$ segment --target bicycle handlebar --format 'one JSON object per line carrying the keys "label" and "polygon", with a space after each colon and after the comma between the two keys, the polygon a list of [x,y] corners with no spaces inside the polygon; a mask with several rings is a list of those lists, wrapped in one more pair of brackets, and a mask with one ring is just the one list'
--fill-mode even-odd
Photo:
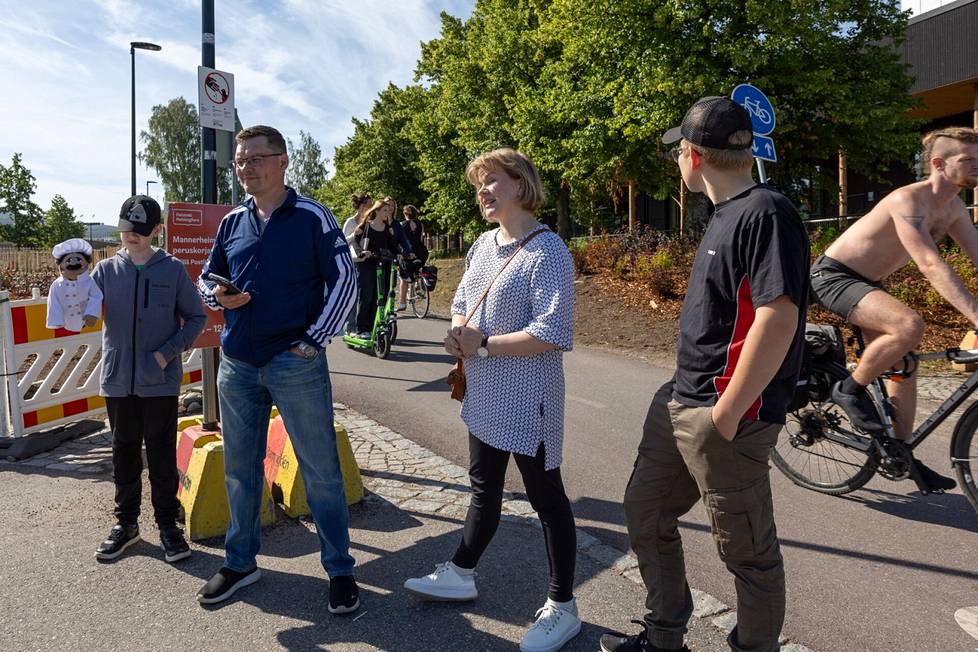
{"label": "bicycle handlebar", "polygon": [[918,354],[916,356],[918,360],[947,360],[953,363],[964,364],[978,362],[978,349],[962,349],[955,347],[942,351]]}

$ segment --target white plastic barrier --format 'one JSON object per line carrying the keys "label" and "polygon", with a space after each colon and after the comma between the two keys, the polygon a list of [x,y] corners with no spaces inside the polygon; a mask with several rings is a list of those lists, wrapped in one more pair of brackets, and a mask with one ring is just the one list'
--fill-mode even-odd
{"label": "white plastic barrier", "polygon": [[[0,397],[0,406],[3,415],[0,419],[0,436],[18,437],[104,412],[106,403],[99,394],[102,321],[80,333],[46,328],[46,299],[42,298],[10,301],[8,292],[0,292],[0,335],[2,339],[2,373],[6,390]],[[201,357],[198,349],[184,356],[183,390],[201,383]]]}

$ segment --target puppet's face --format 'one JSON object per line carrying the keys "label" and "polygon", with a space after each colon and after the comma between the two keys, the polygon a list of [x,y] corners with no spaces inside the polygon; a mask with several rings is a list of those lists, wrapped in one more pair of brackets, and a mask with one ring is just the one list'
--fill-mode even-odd
{"label": "puppet's face", "polygon": [[75,281],[82,273],[88,270],[89,264],[88,260],[80,253],[71,253],[62,257],[58,263],[59,268],[63,277],[69,280]]}

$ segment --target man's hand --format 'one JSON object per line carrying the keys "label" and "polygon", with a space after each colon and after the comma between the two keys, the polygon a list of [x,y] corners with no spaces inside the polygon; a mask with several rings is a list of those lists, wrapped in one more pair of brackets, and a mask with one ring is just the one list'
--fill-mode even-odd
{"label": "man's hand", "polygon": [[155,351],[153,354],[154,358],[160,367],[161,369],[165,369],[168,363],[163,355],[159,351]]}
{"label": "man's hand", "polygon": [[735,415],[726,414],[720,409],[720,405],[718,404],[712,408],[711,415],[711,419],[719,434],[726,440],[731,441],[735,438],[740,417]]}
{"label": "man's hand", "polygon": [[230,295],[226,294],[226,289],[218,284],[215,288],[213,295],[216,301],[225,309],[230,310],[239,308],[246,304],[250,301],[250,294],[246,292]]}
{"label": "man's hand", "polygon": [[83,322],[86,327],[92,327],[97,323],[99,318],[97,316],[89,315],[85,315],[83,318]]}

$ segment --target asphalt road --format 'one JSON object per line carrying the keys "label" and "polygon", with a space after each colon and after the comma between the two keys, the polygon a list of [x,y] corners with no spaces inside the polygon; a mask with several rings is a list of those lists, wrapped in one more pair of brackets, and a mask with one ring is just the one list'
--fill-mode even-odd
{"label": "asphalt road", "polygon": [[[978,605],[978,537],[978,518],[958,491],[941,496],[920,496],[911,482],[893,483],[876,477],[864,489],[845,497],[824,496],[798,488],[773,469],[777,521],[788,573],[788,606],[785,634],[817,651],[975,650],[978,644],[954,622],[957,609]],[[581,347],[565,357],[567,393],[563,478],[580,526],[609,545],[628,549],[621,500],[631,469],[645,414],[653,393],[673,372],[635,359]],[[348,349],[337,339],[328,352],[335,398],[458,464],[467,464],[466,430],[458,417],[458,404],[450,399],[443,379],[452,363],[440,344],[448,325],[446,321],[401,319],[399,337],[388,360]],[[735,606],[732,578],[719,561],[703,511],[698,505],[681,522],[690,585]],[[916,452],[937,470],[949,470],[947,425]],[[523,491],[514,464],[508,473],[508,489]],[[642,604],[621,605],[638,617],[643,613]]]}

